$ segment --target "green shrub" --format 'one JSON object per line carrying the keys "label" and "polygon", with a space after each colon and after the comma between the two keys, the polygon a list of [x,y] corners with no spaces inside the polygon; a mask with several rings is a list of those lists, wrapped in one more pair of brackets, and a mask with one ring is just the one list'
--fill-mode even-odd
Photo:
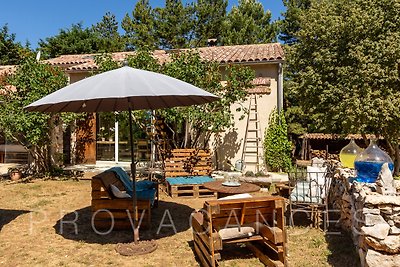
{"label": "green shrub", "polygon": [[270,114],[268,129],[267,127],[264,138],[264,147],[265,151],[264,155],[266,164],[269,171],[278,172],[282,171],[286,172],[290,170],[292,166],[291,157],[291,143],[288,139],[287,126],[283,112],[279,113],[275,110]]}

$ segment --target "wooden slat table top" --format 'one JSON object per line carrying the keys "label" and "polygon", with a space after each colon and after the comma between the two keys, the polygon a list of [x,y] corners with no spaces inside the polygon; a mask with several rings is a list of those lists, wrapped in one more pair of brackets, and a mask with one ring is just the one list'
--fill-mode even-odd
{"label": "wooden slat table top", "polygon": [[232,195],[235,194],[248,193],[253,192],[257,192],[260,190],[260,186],[254,184],[242,182],[240,186],[226,186],[221,184],[225,181],[223,180],[219,181],[215,181],[204,183],[203,186],[208,189],[215,192]]}

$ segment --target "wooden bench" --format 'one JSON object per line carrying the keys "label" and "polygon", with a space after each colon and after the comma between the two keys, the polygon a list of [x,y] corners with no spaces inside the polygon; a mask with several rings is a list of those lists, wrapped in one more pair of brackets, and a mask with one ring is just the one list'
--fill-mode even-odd
{"label": "wooden bench", "polygon": [[206,150],[192,149],[174,149],[164,153],[164,172],[166,180],[166,189],[168,194],[173,197],[211,197],[217,194],[205,188],[200,184],[195,183],[191,184],[172,184],[168,182],[167,178],[197,176],[210,176],[211,172],[212,172],[210,152]]}
{"label": "wooden bench", "polygon": [[[125,190],[124,186],[120,180],[115,174],[114,172],[103,172],[93,177],[91,182],[92,192],[92,204],[91,202],[92,218],[93,222],[96,229],[111,229],[113,221],[112,217],[114,220],[113,230],[132,229],[133,217],[133,202],[132,198],[115,198],[111,191],[110,186],[112,184],[119,188],[121,191]],[[137,216],[136,218],[138,222],[142,219],[140,226],[142,228],[150,227],[151,219],[151,200],[143,200],[137,199]]]}
{"label": "wooden bench", "polygon": [[[254,255],[263,263],[267,266],[286,266],[286,235],[284,225],[284,215],[285,203],[284,198],[280,197],[270,196],[266,197],[249,198],[241,199],[217,200],[206,201],[202,210],[192,214],[192,223],[195,253],[198,257],[202,266],[217,266],[221,259],[221,252],[226,244],[245,243],[248,248],[253,251]],[[249,234],[245,235],[250,229],[254,229]]]}

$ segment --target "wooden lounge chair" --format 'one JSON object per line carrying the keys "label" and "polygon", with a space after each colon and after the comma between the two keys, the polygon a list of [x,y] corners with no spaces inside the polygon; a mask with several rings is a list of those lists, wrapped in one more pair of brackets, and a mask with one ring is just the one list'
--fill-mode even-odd
{"label": "wooden lounge chair", "polygon": [[283,197],[264,197],[222,200],[215,200],[205,201],[203,210],[192,214],[192,223],[194,243],[194,250],[200,261],[202,266],[218,266],[218,263],[221,259],[221,252],[227,244],[240,243],[245,243],[247,247],[251,249],[255,255],[263,263],[267,266],[286,266],[285,252],[286,240],[284,224],[284,216],[285,202]]}
{"label": "wooden lounge chair", "polygon": [[[116,198],[112,192],[110,186],[114,185],[122,191],[125,189],[123,184],[114,172],[106,171],[94,176],[91,183],[92,189],[92,203],[91,207],[92,211],[92,219],[96,229],[110,229],[115,230],[132,229],[133,215],[133,202],[132,198]],[[137,199],[137,220],[141,222],[140,227],[143,228],[149,227],[151,222],[151,199],[142,200],[144,199]]]}
{"label": "wooden lounge chair", "polygon": [[174,149],[164,153],[164,170],[167,193],[173,197],[211,197],[217,194],[203,187],[202,184],[213,180],[210,175],[212,171],[211,162],[211,157],[209,151],[196,149]]}

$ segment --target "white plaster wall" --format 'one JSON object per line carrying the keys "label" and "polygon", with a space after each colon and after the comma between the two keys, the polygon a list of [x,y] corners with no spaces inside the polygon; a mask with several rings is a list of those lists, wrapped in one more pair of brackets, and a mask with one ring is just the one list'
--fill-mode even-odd
{"label": "white plaster wall", "polygon": [[[233,165],[234,165],[236,161],[241,159],[242,155],[244,141],[247,121],[247,115],[246,113],[244,119],[240,120],[239,119],[243,112],[236,112],[236,109],[241,106],[249,108],[249,97],[243,102],[234,104],[231,109],[231,110],[234,115],[234,127],[220,134],[220,138],[213,136],[210,141],[210,147],[213,152],[214,158],[214,164],[217,169],[229,169],[229,167],[226,163],[226,160],[230,160]],[[271,94],[257,95],[257,103],[258,119],[260,120],[261,136],[261,146],[263,142],[265,130],[268,125],[269,116],[273,110],[273,109],[277,107],[277,91],[278,69],[278,64],[260,64],[251,66],[255,71],[256,77],[267,77],[271,78]],[[256,166],[247,164],[244,171],[251,171],[256,172]]]}

